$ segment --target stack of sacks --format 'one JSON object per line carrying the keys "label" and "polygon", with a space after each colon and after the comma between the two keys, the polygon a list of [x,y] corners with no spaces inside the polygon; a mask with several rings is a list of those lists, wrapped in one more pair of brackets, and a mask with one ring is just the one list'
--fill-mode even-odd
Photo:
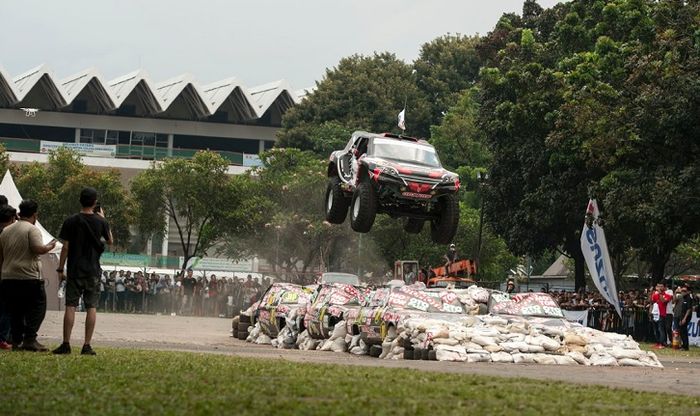
{"label": "stack of sacks", "polygon": [[467,314],[472,315],[484,314],[487,310],[487,306],[489,298],[489,291],[483,288],[474,285],[469,287],[468,289],[456,289],[451,291],[456,294],[463,305]]}
{"label": "stack of sacks", "polygon": [[297,310],[291,310],[285,321],[285,327],[279,331],[277,338],[273,339],[271,343],[273,347],[285,349],[294,349],[297,345],[298,332],[297,319]]}
{"label": "stack of sacks", "polygon": [[296,343],[297,348],[301,350],[316,350],[321,342],[321,340],[312,339],[307,330],[302,331],[297,338]]}
{"label": "stack of sacks", "polygon": [[348,345],[348,352],[355,355],[367,355],[369,348],[365,343],[365,342],[361,340],[361,335],[357,335],[353,336],[354,335],[346,334],[345,341]]}
{"label": "stack of sacks", "polygon": [[614,333],[607,333],[557,319],[538,319],[526,320],[520,317],[512,317],[484,315],[466,317],[460,316],[450,320],[426,317],[406,319],[399,327],[397,337],[384,343],[381,358],[399,359],[403,354],[403,347],[425,349],[434,349],[437,360],[448,361],[555,364],[570,365],[590,365],[662,367],[654,353],[640,350],[639,345],[631,337]]}
{"label": "stack of sacks", "polygon": [[324,342],[319,344],[317,348],[322,351],[344,352],[348,351],[348,345],[345,340],[347,334],[347,330],[345,326],[345,321],[340,321],[335,325],[332,333],[329,339]]}
{"label": "stack of sacks", "polygon": [[269,345],[272,341],[269,336],[265,335],[261,330],[260,323],[256,323],[252,330],[250,330],[249,335],[246,339],[247,342],[258,344],[264,344]]}

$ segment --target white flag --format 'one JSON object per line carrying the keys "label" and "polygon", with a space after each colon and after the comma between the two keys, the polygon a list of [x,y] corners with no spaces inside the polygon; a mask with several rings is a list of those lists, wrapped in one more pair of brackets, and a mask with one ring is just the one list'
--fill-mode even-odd
{"label": "white flag", "polygon": [[403,131],[407,130],[406,129],[405,122],[405,107],[398,115],[398,127]]}
{"label": "white flag", "polygon": [[586,212],[586,217],[581,235],[581,247],[583,255],[594,283],[604,299],[614,306],[618,314],[622,317],[620,305],[606,240],[604,231],[598,222],[599,212],[596,200],[590,199],[588,205]]}

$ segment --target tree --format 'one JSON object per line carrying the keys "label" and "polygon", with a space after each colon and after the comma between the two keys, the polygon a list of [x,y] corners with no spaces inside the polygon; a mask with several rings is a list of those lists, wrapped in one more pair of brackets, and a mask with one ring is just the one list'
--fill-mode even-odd
{"label": "tree", "polygon": [[407,133],[423,137],[428,134],[430,111],[424,95],[416,86],[411,66],[400,60],[390,53],[380,53],[370,57],[355,55],[341,59],[337,66],[331,69],[327,69],[324,78],[316,84],[316,89],[300,103],[286,113],[283,118],[283,127],[278,135],[280,147],[293,147],[303,150],[319,150],[314,141],[319,137],[314,135],[315,129],[327,122],[335,122],[349,130],[365,130],[377,132],[397,131],[397,115],[406,104],[406,115]]}
{"label": "tree", "polygon": [[477,125],[479,112],[478,90],[472,89],[463,92],[455,106],[451,107],[440,124],[432,127],[430,143],[438,150],[443,166],[449,169],[456,169],[461,166],[480,167],[486,167],[490,163],[491,155],[484,141],[483,134]]}
{"label": "tree", "polygon": [[446,34],[422,45],[418,59],[414,62],[416,85],[421,90],[431,106],[430,124],[438,124],[444,115],[457,101],[461,92],[473,86],[478,76],[481,62],[475,48],[479,40],[479,36],[469,36]]}
{"label": "tree", "polygon": [[23,198],[36,200],[39,204],[40,223],[53,235],[58,235],[63,221],[70,215],[77,213],[80,209],[79,199],[80,191],[87,186],[95,188],[98,192],[98,200],[103,208],[111,228],[116,248],[128,248],[131,236],[129,229],[133,216],[133,203],[127,191],[123,185],[120,173],[115,169],[100,171],[89,168],[82,163],[80,155],[69,149],[62,147],[49,154],[48,163],[42,164],[37,162],[16,167],[16,183],[19,191]]}
{"label": "tree", "polygon": [[192,258],[206,256],[225,235],[229,228],[236,226],[241,219],[236,208],[241,197],[227,172],[228,162],[217,153],[208,151],[200,151],[191,159],[169,159],[161,163],[154,163],[151,168],[141,173],[133,179],[131,186],[132,193],[136,202],[136,228],[145,239],[164,235],[168,230],[168,224],[174,225],[184,258],[182,268],[184,269]]}

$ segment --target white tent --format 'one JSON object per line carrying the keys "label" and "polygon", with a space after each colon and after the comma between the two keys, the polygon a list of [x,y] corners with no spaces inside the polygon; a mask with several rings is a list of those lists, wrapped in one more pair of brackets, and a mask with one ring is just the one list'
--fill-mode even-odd
{"label": "white tent", "polygon": [[[42,272],[45,283],[45,287],[47,295],[47,308],[51,310],[59,309],[59,301],[57,297],[58,285],[58,279],[56,271],[62,246],[59,242],[51,252],[39,257],[42,264]],[[17,209],[22,199],[9,170],[5,174],[0,185],[0,195],[4,195],[8,200],[8,204]],[[43,243],[47,244],[55,238],[37,221],[35,225],[41,230]],[[41,201],[37,201],[39,204],[39,216],[41,216]]]}

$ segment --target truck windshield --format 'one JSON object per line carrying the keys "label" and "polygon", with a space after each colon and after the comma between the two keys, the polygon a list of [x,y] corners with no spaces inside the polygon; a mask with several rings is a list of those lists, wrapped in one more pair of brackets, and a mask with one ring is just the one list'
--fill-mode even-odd
{"label": "truck windshield", "polygon": [[394,139],[389,139],[375,138],[373,146],[373,156],[386,159],[415,163],[432,167],[441,167],[440,162],[436,153],[433,147],[412,142],[404,142]]}

